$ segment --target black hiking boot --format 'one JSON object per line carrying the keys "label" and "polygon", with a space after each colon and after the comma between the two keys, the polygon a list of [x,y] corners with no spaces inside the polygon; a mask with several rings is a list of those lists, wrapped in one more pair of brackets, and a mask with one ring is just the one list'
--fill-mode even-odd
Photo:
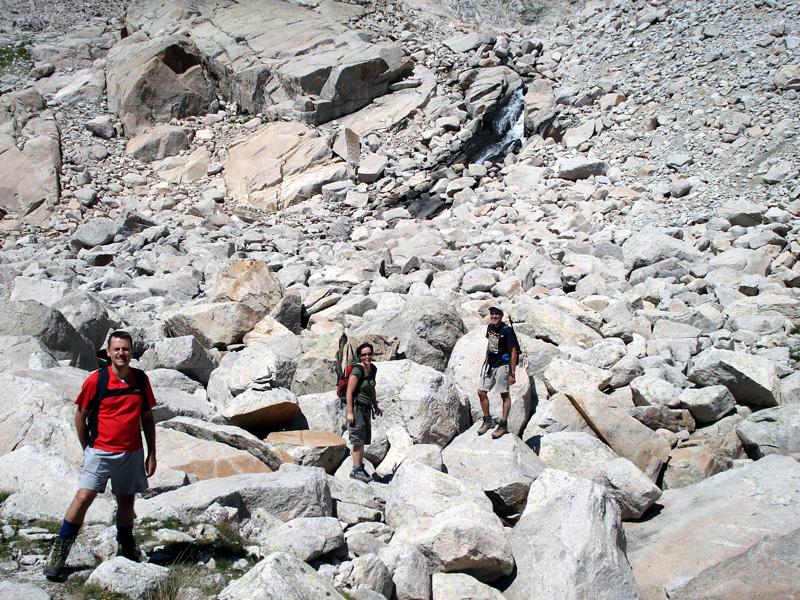
{"label": "black hiking boot", "polygon": [[477,435],[482,435],[488,432],[493,426],[494,422],[491,416],[483,416],[483,422],[480,427],[477,431]]}
{"label": "black hiking boot", "polygon": [[47,579],[56,580],[63,579],[65,574],[64,567],[75,538],[65,539],[59,536],[55,538],[54,542],[43,570],[43,574]]}
{"label": "black hiking boot", "polygon": [[123,557],[136,563],[141,562],[141,555],[138,547],[135,543],[118,543],[118,548],[116,554],[119,557]]}
{"label": "black hiking boot", "polygon": [[492,439],[498,439],[508,433],[507,422],[501,420],[495,429],[492,434]]}

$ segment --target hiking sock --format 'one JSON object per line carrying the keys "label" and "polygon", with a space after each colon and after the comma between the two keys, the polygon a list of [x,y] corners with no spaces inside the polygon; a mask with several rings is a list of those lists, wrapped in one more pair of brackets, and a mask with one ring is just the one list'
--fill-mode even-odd
{"label": "hiking sock", "polygon": [[71,523],[63,519],[61,527],[58,534],[61,539],[68,540],[74,539],[77,535],[82,525],[83,524],[79,524]]}

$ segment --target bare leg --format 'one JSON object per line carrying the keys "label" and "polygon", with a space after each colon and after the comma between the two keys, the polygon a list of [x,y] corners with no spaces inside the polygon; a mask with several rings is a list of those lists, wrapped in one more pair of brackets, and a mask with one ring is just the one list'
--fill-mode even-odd
{"label": "bare leg", "polygon": [[364,448],[364,444],[354,444],[352,452],[353,469],[363,466]]}
{"label": "bare leg", "polygon": [[507,392],[501,394],[502,404],[502,421],[507,422],[509,414],[510,414],[511,400],[510,394]]}
{"label": "bare leg", "polygon": [[490,416],[490,407],[488,395],[488,392],[484,390],[478,390],[478,395],[482,412],[484,417]]}
{"label": "bare leg", "polygon": [[68,522],[77,525],[82,525],[84,521],[86,513],[93,502],[97,495],[97,491],[86,489],[79,489],[68,509],[64,518]]}

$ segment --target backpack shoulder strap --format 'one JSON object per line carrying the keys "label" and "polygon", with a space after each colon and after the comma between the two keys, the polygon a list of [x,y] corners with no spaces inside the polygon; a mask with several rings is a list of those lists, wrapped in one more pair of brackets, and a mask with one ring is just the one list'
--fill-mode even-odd
{"label": "backpack shoulder strap", "polygon": [[87,406],[85,420],[87,428],[88,444],[92,448],[97,437],[98,431],[98,420],[100,403],[107,394],[108,390],[109,374],[108,367],[104,367],[97,370],[97,381],[95,395]]}
{"label": "backpack shoulder strap", "polygon": [[130,370],[134,373],[136,380],[136,385],[140,388],[142,401],[142,412],[149,411],[150,407],[148,403],[146,391],[149,383],[149,379],[145,371],[137,368],[131,367]]}
{"label": "backpack shoulder strap", "polygon": [[97,369],[98,374],[95,394],[87,407],[89,410],[99,410],[99,404],[106,395],[108,390],[109,376],[108,367]]}

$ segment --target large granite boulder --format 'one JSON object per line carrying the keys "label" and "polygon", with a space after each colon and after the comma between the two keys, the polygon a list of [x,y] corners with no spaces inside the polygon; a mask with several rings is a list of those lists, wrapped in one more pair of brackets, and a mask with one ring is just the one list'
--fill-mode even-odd
{"label": "large granite boulder", "polygon": [[275,122],[267,125],[254,134],[239,140],[229,147],[229,155],[225,165],[225,180],[229,193],[233,199],[258,209],[272,211],[290,206],[307,199],[321,190],[322,185],[348,177],[350,167],[345,163],[332,161],[331,140],[300,123],[292,122]]}
{"label": "large granite boulder", "polygon": [[736,431],[746,451],[751,458],[758,459],[770,454],[792,455],[800,458],[800,404],[794,403],[762,410],[755,412],[737,425]]}
{"label": "large granite boulder", "polygon": [[137,514],[141,517],[163,518],[173,517],[188,523],[214,504],[244,510],[246,514],[252,514],[259,509],[284,522],[298,517],[331,516],[332,512],[331,492],[326,475],[322,469],[282,465],[278,472],[259,474],[243,474],[205,480],[137,502]]}
{"label": "large granite boulder", "polygon": [[727,387],[739,403],[763,406],[775,406],[781,403],[781,387],[775,366],[769,359],[743,352],[713,348],[709,348],[693,358],[688,367],[688,379],[701,387],[720,385]]}
{"label": "large granite boulder", "polygon": [[401,356],[444,372],[454,347],[465,331],[461,318],[452,307],[433,296],[421,297],[407,297],[400,310],[381,310],[367,311],[359,323],[349,331],[349,336],[355,341],[374,341],[379,340],[389,344],[394,340],[399,340],[397,351]]}
{"label": "large granite boulder", "polygon": [[67,360],[70,365],[89,370],[97,367],[95,350],[84,336],[78,333],[59,311],[32,300],[25,301],[7,301],[0,303],[0,335],[28,335],[36,339],[59,360]]}
{"label": "large granite boulder", "polygon": [[484,581],[491,581],[510,573],[513,568],[514,560],[500,520],[492,511],[491,502],[477,486],[446,474],[415,461],[405,461],[400,467],[389,485],[386,507],[386,523],[396,531],[390,545],[416,546],[426,557],[432,570],[446,572],[458,571],[468,573]]}
{"label": "large granite boulder", "polygon": [[555,432],[541,437],[539,456],[546,467],[562,470],[593,481],[604,486],[620,507],[622,519],[633,519],[641,517],[644,513],[661,495],[661,490],[627,459],[619,457],[607,446],[594,436],[581,432]]}
{"label": "large granite boulder", "polygon": [[709,567],[685,584],[678,587],[670,592],[670,598],[677,600],[689,600],[711,598],[719,600],[738,600],[744,598],[760,599],[779,598],[796,598],[800,592],[800,527],[785,535],[779,534],[768,536],[742,553]]}
{"label": "large granite boulder", "polygon": [[628,555],[638,584],[644,595],[660,589],[671,595],[672,590],[685,586],[704,571],[746,551],[768,535],[780,535],[800,527],[800,513],[796,507],[800,501],[800,464],[789,457],[770,455],[745,467],[726,471],[686,488],[665,491],[658,502],[663,506],[656,519],[627,523],[625,527],[628,540]]}
{"label": "large granite boulder", "polygon": [[196,438],[179,430],[157,427],[158,453],[159,465],[194,475],[199,480],[203,480],[248,473],[268,473],[272,471],[268,466],[251,454],[216,441]]}
{"label": "large granite boulder", "polygon": [[256,540],[263,556],[278,552],[285,552],[303,561],[307,562],[330,553],[335,552],[345,547],[345,538],[341,523],[335,517],[299,517],[277,527],[261,533]]}
{"label": "large granite boulder", "polygon": [[[39,519],[58,522],[63,516],[77,489],[80,473],[79,469],[60,456],[29,445],[0,456],[0,489],[10,494],[0,507],[0,516],[6,520],[15,519],[25,522]],[[110,494],[103,494],[96,499],[86,518],[88,523],[112,523],[115,503],[111,498]]]}
{"label": "large granite boulder", "polygon": [[187,36],[178,34],[150,39],[142,31],[121,40],[109,51],[106,61],[107,96],[109,108],[122,122],[127,135],[134,135],[143,127],[205,113],[215,98],[214,89],[202,66],[203,57],[196,46]]}
{"label": "large granite boulder", "polygon": [[[36,119],[26,131],[29,135],[20,150],[14,137],[8,133],[0,133],[0,188],[3,192],[0,196],[0,210],[22,218],[26,221],[35,225],[42,226],[49,224],[50,212],[58,201],[60,196],[59,177],[62,160],[60,144],[61,140],[59,129],[54,120]],[[0,120],[4,110],[0,106]]]}
{"label": "large granite boulder", "polygon": [[373,429],[389,430],[393,425],[402,427],[415,443],[433,443],[443,447],[449,443],[455,436],[466,428],[468,418],[467,409],[453,389],[453,383],[450,378],[428,366],[420,365],[408,359],[377,363],[378,372],[376,382],[377,402],[385,414],[381,417],[373,420]]}
{"label": "large granite boulder", "polygon": [[546,469],[531,487],[525,512],[509,535],[517,564],[516,577],[503,595],[510,600],[519,600],[535,597],[562,598],[566,599],[603,598],[610,600],[638,599],[639,595],[631,567],[625,554],[625,534],[622,528],[619,509],[604,487],[582,478],[561,471]]}
{"label": "large granite boulder", "polygon": [[302,600],[315,599],[344,600],[344,596],[335,589],[331,580],[319,574],[302,560],[284,552],[278,552],[268,556],[258,563],[243,576],[230,582],[218,595],[219,600]]}
{"label": "large granite boulder", "polygon": [[169,310],[163,316],[169,330],[174,337],[187,336],[193,336],[207,348],[223,347],[241,342],[244,335],[252,329],[258,321],[258,315],[254,310],[245,304],[238,302],[222,302],[191,305],[183,307],[179,306]]}
{"label": "large granite boulder", "polygon": [[481,423],[476,423],[471,428],[454,439],[442,452],[442,459],[449,474],[469,481],[481,488],[493,502],[495,512],[502,516],[506,516],[521,513],[524,509],[530,485],[543,470],[544,466],[538,456],[519,437],[509,434],[495,441],[490,435],[477,436],[477,431]]}
{"label": "large granite boulder", "polygon": [[252,259],[235,259],[217,274],[211,298],[213,302],[224,302],[228,301],[244,303],[255,311],[260,319],[272,310],[279,304],[284,292],[282,284],[264,261]]}

